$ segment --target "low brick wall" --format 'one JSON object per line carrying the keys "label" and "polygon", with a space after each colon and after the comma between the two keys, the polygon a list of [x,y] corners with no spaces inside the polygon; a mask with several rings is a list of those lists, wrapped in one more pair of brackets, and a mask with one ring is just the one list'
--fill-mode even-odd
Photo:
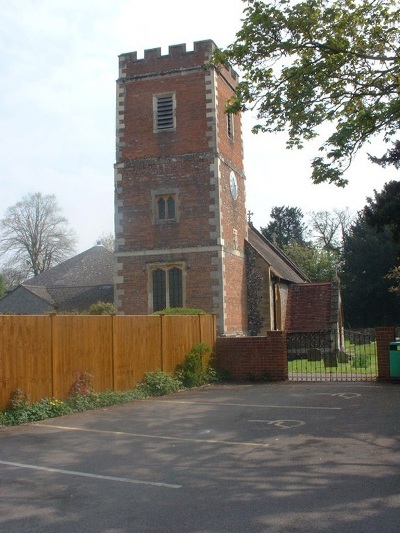
{"label": "low brick wall", "polygon": [[283,381],[288,379],[286,337],[285,333],[281,331],[270,331],[267,336],[259,337],[218,337],[216,344],[216,352],[215,365],[217,369],[228,374],[228,378],[232,380],[262,380]]}
{"label": "low brick wall", "polygon": [[390,381],[390,349],[389,344],[395,340],[396,332],[396,327],[377,327],[375,331],[376,336],[377,348],[378,370],[378,380],[383,381]]}

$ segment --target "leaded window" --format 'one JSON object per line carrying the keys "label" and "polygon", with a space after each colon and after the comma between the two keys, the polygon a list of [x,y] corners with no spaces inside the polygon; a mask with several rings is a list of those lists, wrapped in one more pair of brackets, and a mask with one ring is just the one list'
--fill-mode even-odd
{"label": "leaded window", "polygon": [[151,274],[152,278],[152,298],[153,312],[168,308],[172,308],[183,307],[184,302],[183,274],[182,270],[183,269],[175,266],[171,267],[166,266],[154,269]]}
{"label": "leaded window", "polygon": [[171,220],[175,220],[176,216],[176,209],[175,194],[169,195],[156,195],[157,209],[157,221]]}

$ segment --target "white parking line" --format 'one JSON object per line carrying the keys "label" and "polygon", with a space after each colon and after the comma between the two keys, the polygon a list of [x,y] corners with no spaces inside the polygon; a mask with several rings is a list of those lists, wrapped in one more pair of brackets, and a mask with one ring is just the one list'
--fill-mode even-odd
{"label": "white parking line", "polygon": [[230,403],[223,403],[202,401],[200,402],[194,401],[172,400],[162,400],[163,403],[188,404],[208,405],[225,406],[247,407],[262,408],[293,409],[318,410],[342,410],[342,407],[328,407],[312,406],[290,405],[276,405],[254,404]]}
{"label": "white parking line", "polygon": [[130,436],[135,438],[139,438],[163,440],[179,442],[193,442],[205,444],[221,444],[234,446],[269,447],[269,444],[265,443],[238,441],[230,441],[211,439],[205,439],[187,438],[163,436],[158,435],[134,433],[128,432],[105,430],[100,430],[56,425],[39,423],[35,423],[34,425],[54,429],[58,429],[70,431],[75,431],[91,433],[115,435],[118,436]]}
{"label": "white parking line", "polygon": [[52,473],[59,473],[69,475],[112,481],[127,483],[147,485],[166,488],[177,489],[182,488],[182,485],[178,485],[158,482],[145,481],[139,480],[94,474],[82,472],[59,469],[26,464],[4,461],[0,460],[0,464],[8,466],[12,466],[20,468],[30,469],[49,472]]}

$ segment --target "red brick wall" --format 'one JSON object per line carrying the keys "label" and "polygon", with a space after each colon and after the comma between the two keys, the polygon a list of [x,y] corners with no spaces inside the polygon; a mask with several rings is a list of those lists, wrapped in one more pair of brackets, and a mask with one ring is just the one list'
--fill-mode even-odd
{"label": "red brick wall", "polygon": [[[219,310],[215,306],[212,273],[218,270],[213,261],[216,257],[217,253],[183,254],[181,256],[173,254],[163,256],[166,262],[183,262],[185,267],[186,300],[183,304],[187,307],[199,308],[211,314],[215,314]],[[117,298],[121,303],[121,308],[125,314],[148,314],[151,310],[149,306],[149,283],[147,265],[160,260],[159,256],[149,256],[143,257],[125,257],[119,258],[123,265],[124,283],[116,283]]]}
{"label": "red brick wall", "polygon": [[[118,199],[120,203],[117,208],[120,224],[116,238],[125,238],[124,246],[120,247],[120,251],[130,251],[152,249],[174,248],[203,245],[204,246],[216,244],[216,237],[211,238],[212,231],[216,232],[216,227],[211,227],[209,207],[210,201],[210,181],[203,178],[209,174],[210,159],[201,161],[189,160],[175,160],[171,159],[161,161],[154,159],[137,161],[124,170],[124,178],[119,186]],[[180,223],[154,223],[153,202],[152,191],[156,191],[166,187],[177,191],[178,204],[176,208]]]}
{"label": "red brick wall", "polygon": [[[222,68],[217,70],[205,66],[215,46],[211,40],[194,43],[194,50],[187,53],[184,45],[170,46],[168,55],[161,55],[161,49],[145,50],[144,59],[138,59],[136,52],[121,55],[117,100],[116,230],[116,304],[119,311],[128,314],[140,314],[149,312],[148,264],[180,262],[184,265],[186,294],[185,306],[201,308],[218,316],[218,330],[222,333],[245,333],[247,328],[246,293],[244,247],[247,230],[241,125],[241,115],[234,115],[234,136],[232,140],[227,133],[227,117],[224,112],[226,100],[231,97],[238,80],[234,70]],[[153,96],[173,92],[176,98],[176,130],[154,133],[153,120]],[[175,222],[156,221],[154,214],[154,195],[175,194],[177,201]],[[235,171],[239,191],[237,201],[232,198],[229,185],[230,171]]]}
{"label": "red brick wall", "polygon": [[390,381],[390,349],[389,344],[395,340],[396,331],[395,327],[379,327],[375,329],[377,346],[378,368],[378,380],[383,381]]}
{"label": "red brick wall", "polygon": [[271,331],[264,337],[221,337],[217,338],[216,349],[216,360],[215,364],[217,369],[228,373],[228,378],[234,380],[243,380],[248,379],[255,380],[268,379],[274,381],[283,381],[288,379],[287,364],[286,337],[284,332],[280,331]]}

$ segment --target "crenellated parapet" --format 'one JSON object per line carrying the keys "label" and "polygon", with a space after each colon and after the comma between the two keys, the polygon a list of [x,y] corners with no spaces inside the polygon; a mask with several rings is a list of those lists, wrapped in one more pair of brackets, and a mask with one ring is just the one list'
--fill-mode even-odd
{"label": "crenellated parapet", "polygon": [[[211,39],[193,42],[193,50],[187,51],[186,43],[168,46],[168,54],[162,54],[161,47],[144,50],[144,58],[138,58],[138,52],[136,51],[119,55],[119,76],[120,80],[134,78],[140,76],[148,75],[155,71],[158,72],[161,70],[166,71],[170,68],[173,69],[185,69],[197,67],[200,65],[205,65],[209,62],[216,47],[215,43]],[[238,76],[234,69],[228,66],[227,70],[234,80],[237,81]]]}

